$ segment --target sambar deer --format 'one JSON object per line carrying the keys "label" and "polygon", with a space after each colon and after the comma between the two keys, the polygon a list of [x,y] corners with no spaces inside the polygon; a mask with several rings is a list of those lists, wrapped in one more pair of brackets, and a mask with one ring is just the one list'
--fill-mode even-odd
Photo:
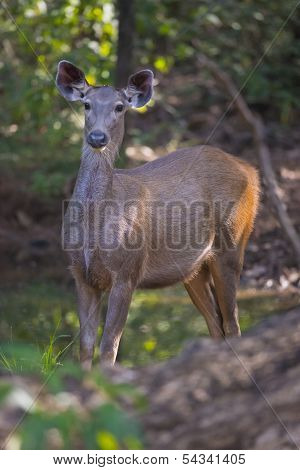
{"label": "sambar deer", "polygon": [[252,230],[259,200],[259,182],[257,171],[250,165],[220,150],[206,145],[180,149],[160,158],[133,169],[114,169],[114,161],[124,134],[124,116],[127,109],[143,107],[151,98],[153,91],[153,73],[149,70],[142,70],[129,77],[127,88],[118,89],[108,86],[89,86],[83,72],[68,61],[63,60],[58,65],[56,84],[63,97],[70,101],[80,101],[85,107],[85,125],[81,163],[74,191],[64,218],[64,246],[70,252],[71,270],[76,284],[80,325],[80,357],[84,368],[91,368],[100,317],[99,308],[101,293],[109,291],[108,309],[100,349],[101,362],[108,366],[115,363],[133,292],[137,287],[150,288],[167,286],[182,281],[192,301],[205,318],[211,336],[215,338],[240,334],[236,296],[246,243]]}

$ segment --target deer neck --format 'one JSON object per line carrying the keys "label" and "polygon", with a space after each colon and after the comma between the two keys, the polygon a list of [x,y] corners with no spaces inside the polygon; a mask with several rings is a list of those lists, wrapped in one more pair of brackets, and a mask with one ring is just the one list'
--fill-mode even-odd
{"label": "deer neck", "polygon": [[111,149],[107,148],[101,152],[94,150],[84,142],[80,167],[73,195],[73,198],[83,202],[89,200],[100,201],[106,199],[110,199],[112,195],[113,165],[117,149],[113,152]]}

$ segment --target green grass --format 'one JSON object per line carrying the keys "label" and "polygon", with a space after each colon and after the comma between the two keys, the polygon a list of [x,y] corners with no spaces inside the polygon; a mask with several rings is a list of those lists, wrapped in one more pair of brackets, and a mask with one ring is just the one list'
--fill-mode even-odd
{"label": "green grass", "polygon": [[[0,323],[1,330],[0,337],[1,344],[0,353],[0,366],[11,372],[20,372],[29,368],[33,370],[48,373],[55,367],[61,365],[60,359],[69,348],[72,352],[72,339],[79,325],[73,299],[73,293],[58,285],[51,283],[28,283],[16,288],[4,289],[0,293],[0,308],[2,313]],[[24,353],[24,347],[29,344],[33,346],[34,357],[28,357]]]}
{"label": "green grass", "polygon": [[41,357],[41,361],[42,365],[41,371],[46,374],[51,372],[55,368],[62,365],[60,359],[64,354],[72,345],[74,341],[71,341],[63,348],[56,347],[56,343],[58,343],[60,339],[70,338],[68,335],[57,335],[57,332],[60,326],[60,322],[56,325],[54,333],[50,335],[49,342],[45,347]]}
{"label": "green grass", "polygon": [[0,351],[0,362],[1,368],[2,368],[12,373],[16,372],[18,369],[18,362],[16,357],[10,357],[5,351],[1,350]]}
{"label": "green grass", "polygon": [[[0,323],[0,366],[11,372],[23,370],[29,365],[32,369],[41,371],[46,374],[63,363],[65,357],[78,362],[78,338],[79,324],[76,312],[75,291],[60,284],[41,282],[30,282],[16,287],[3,289],[0,293],[0,308],[2,313]],[[165,360],[178,354],[188,341],[208,334],[205,321],[192,304],[185,290],[180,285],[162,290],[136,291],[133,298],[126,327],[120,346],[119,359],[123,365],[132,366]],[[241,330],[245,331],[265,317],[299,303],[299,298],[291,294],[280,294],[268,291],[240,291],[239,296],[239,306]],[[29,358],[21,351],[24,344],[31,344],[36,352],[34,357]],[[101,326],[98,333],[100,342]]]}

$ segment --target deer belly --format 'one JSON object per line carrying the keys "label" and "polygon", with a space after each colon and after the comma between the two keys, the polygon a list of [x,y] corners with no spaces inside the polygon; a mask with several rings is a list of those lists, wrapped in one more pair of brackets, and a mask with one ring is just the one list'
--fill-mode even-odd
{"label": "deer belly", "polygon": [[185,280],[192,276],[197,271],[201,268],[202,263],[211,255],[211,244],[208,244],[199,254],[198,250],[179,251],[173,250],[169,250],[163,253],[149,254],[148,262],[142,278],[138,287],[143,288],[154,288],[165,287]]}

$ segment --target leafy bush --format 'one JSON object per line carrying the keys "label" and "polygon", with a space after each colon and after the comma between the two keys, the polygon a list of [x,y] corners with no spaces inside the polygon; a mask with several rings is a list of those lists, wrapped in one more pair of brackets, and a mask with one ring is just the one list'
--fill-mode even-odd
{"label": "leafy bush", "polygon": [[[4,376],[0,379],[0,402],[2,410],[9,406],[15,406],[23,410],[16,422],[12,422],[11,429],[17,424],[17,429],[13,432],[14,442],[17,447],[24,449],[111,449],[139,449],[143,447],[143,439],[142,432],[136,420],[123,409],[120,403],[126,398],[126,402],[130,401],[134,408],[145,407],[145,400],[132,386],[110,383],[100,372],[84,373],[79,366],[67,361],[62,364],[52,364],[52,368],[42,374],[38,374],[38,367],[45,360],[38,355],[38,350],[31,347],[19,345],[9,347],[2,347],[0,355],[0,373],[8,369],[10,373],[21,372],[27,376],[26,383],[31,385],[26,389],[21,389]],[[35,372],[34,376],[27,374]]]}

